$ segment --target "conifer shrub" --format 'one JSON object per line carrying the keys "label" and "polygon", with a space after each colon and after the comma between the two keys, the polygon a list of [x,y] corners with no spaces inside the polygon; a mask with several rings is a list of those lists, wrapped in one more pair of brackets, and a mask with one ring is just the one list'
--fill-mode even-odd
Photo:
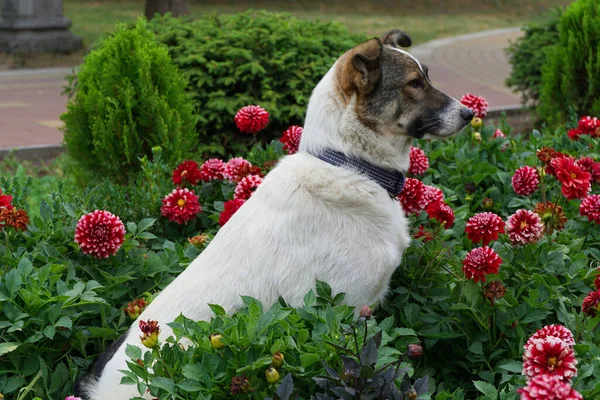
{"label": "conifer shrub", "polygon": [[173,63],[166,48],[157,42],[146,21],[141,19],[133,26],[117,25],[115,33],[106,38],[104,42],[89,54],[77,73],[67,110],[61,117],[64,122],[65,142],[68,152],[80,166],[95,173],[120,179],[140,169],[139,158],[151,155],[152,146],[162,146],[165,160],[172,164],[178,162],[197,143],[196,120],[192,101],[185,92],[186,80]]}
{"label": "conifer shrub", "polygon": [[549,49],[547,60],[542,69],[542,84],[540,100],[538,111],[541,118],[554,125],[567,121],[570,105],[578,115],[600,115],[600,3],[596,0],[577,0],[567,8],[560,19],[559,28],[559,41]]}
{"label": "conifer shrub", "polygon": [[300,20],[288,14],[249,11],[241,14],[230,14],[206,15],[196,20],[168,16],[156,17],[149,22],[149,26],[156,34],[159,41],[166,45],[173,60],[188,80],[187,89],[198,109],[199,119],[197,127],[202,151],[223,156],[244,154],[254,142],[252,135],[239,133],[234,123],[234,117],[238,109],[249,104],[257,104],[267,109],[270,115],[269,125],[259,138],[266,142],[279,137],[290,125],[302,125],[306,106],[312,90],[340,55],[366,38],[362,35],[352,35],[339,23]]}
{"label": "conifer shrub", "polygon": [[553,13],[550,19],[543,23],[533,22],[523,28],[524,35],[511,44],[506,50],[512,67],[511,74],[506,81],[506,85],[521,94],[523,104],[536,103],[539,101],[541,86],[542,67],[546,60],[548,49],[558,41],[558,26],[562,9],[558,7]]}

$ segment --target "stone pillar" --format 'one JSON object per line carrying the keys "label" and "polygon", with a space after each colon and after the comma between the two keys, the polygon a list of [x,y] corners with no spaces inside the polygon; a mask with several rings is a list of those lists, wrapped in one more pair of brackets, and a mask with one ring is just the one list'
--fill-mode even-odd
{"label": "stone pillar", "polygon": [[69,31],[71,21],[63,15],[63,0],[0,0],[2,4],[0,18],[0,52],[13,53],[64,53],[74,51],[82,48],[82,40]]}

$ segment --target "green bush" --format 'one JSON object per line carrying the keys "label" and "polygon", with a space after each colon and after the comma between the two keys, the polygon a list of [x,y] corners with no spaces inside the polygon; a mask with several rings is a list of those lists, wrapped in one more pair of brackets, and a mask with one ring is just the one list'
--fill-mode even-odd
{"label": "green bush", "polygon": [[74,96],[67,106],[67,112],[60,117],[64,121],[65,142],[69,153],[85,169],[109,176],[121,178],[140,168],[139,157],[150,155],[153,146],[160,145],[164,150],[165,159],[172,164],[179,161],[196,142],[195,121],[192,103],[184,91],[186,81],[173,64],[166,49],[157,43],[145,20],[140,20],[131,30],[118,24],[116,32],[87,56],[77,75],[77,81]]}
{"label": "green bush", "polygon": [[600,3],[596,0],[578,0],[570,5],[561,16],[559,27],[559,39],[557,44],[549,49],[547,60],[542,69],[542,85],[539,110],[539,116],[552,124],[556,124],[567,121],[569,106],[573,106],[578,115],[600,115]]}
{"label": "green bush", "polygon": [[538,23],[531,23],[523,28],[524,36],[514,42],[506,49],[512,68],[511,74],[506,81],[506,85],[516,91],[521,93],[523,105],[532,102],[536,102],[539,100],[541,85],[542,66],[546,60],[548,48],[553,45],[558,41],[558,25],[562,9],[558,8],[553,14],[551,19],[542,24]]}
{"label": "green bush", "polygon": [[278,136],[291,125],[301,125],[309,97],[314,87],[342,53],[365,39],[364,35],[350,35],[342,24],[300,20],[289,15],[262,11],[228,15],[207,15],[197,20],[192,20],[165,16],[152,19],[148,25],[156,34],[159,41],[166,45],[173,60],[189,81],[187,89],[198,107],[201,150],[210,153],[225,156],[230,154],[243,155],[252,142],[252,135],[239,133],[234,123],[234,116],[238,109],[249,104],[259,104],[270,112],[270,122],[261,138],[267,141]]}

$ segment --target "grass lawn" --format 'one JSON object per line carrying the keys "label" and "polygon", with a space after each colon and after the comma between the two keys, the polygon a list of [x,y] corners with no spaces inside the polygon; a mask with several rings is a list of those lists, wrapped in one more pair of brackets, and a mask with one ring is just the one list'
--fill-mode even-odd
{"label": "grass lawn", "polygon": [[[423,0],[416,2],[412,0],[381,1],[329,0],[325,2],[314,0],[300,0],[296,1],[272,0],[239,1],[227,0],[192,1],[191,10],[192,16],[198,16],[206,12],[231,13],[253,9],[264,9],[289,12],[301,18],[343,22],[352,32],[378,35],[392,28],[401,28],[408,32],[417,44],[436,38],[496,28],[519,26],[532,19],[543,19],[550,9],[558,5],[567,5],[570,0]],[[65,15],[73,20],[72,30],[84,39],[86,46],[90,46],[103,32],[112,30],[115,21],[131,22],[144,11],[144,0],[95,0],[64,0]]]}

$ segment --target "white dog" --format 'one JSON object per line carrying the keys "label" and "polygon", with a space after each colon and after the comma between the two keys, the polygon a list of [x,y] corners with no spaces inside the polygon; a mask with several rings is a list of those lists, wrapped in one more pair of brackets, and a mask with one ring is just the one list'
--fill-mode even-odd
{"label": "white dog", "polygon": [[[396,29],[379,39],[372,39],[353,48],[339,58],[315,89],[310,100],[299,152],[281,160],[251,197],[218,233],[210,244],[187,269],[159,294],[138,319],[159,321],[162,342],[172,333],[167,324],[181,314],[196,320],[209,320],[213,315],[207,304],[219,304],[230,314],[243,305],[240,295],[254,296],[267,307],[282,297],[293,306],[300,306],[306,293],[320,280],[330,284],[334,292],[345,292],[348,304],[359,307],[376,303],[384,298],[392,274],[400,263],[403,252],[410,242],[406,219],[396,197],[402,187],[413,138],[445,138],[462,129],[474,116],[470,110],[433,87],[424,66],[400,48],[410,46],[410,37]],[[127,344],[140,345],[138,321],[133,322],[131,329],[100,357],[88,375],[77,384],[78,396],[94,400],[124,400],[139,395],[134,386],[120,386],[121,370],[127,369],[125,350]]]}

